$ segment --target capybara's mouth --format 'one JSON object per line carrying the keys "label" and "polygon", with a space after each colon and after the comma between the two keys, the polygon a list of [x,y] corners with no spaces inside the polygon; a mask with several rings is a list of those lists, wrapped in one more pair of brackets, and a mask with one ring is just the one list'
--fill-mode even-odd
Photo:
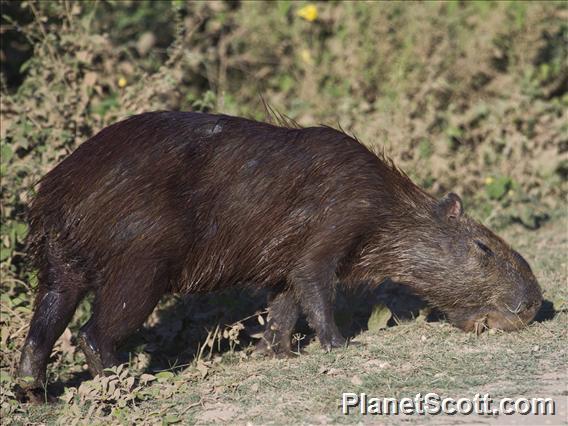
{"label": "capybara's mouth", "polygon": [[482,333],[486,330],[493,329],[505,331],[514,331],[524,327],[530,323],[534,318],[540,307],[541,303],[540,300],[523,309],[506,307],[505,309],[497,309],[481,314],[474,315],[462,322],[456,325],[467,332],[473,332],[478,335]]}

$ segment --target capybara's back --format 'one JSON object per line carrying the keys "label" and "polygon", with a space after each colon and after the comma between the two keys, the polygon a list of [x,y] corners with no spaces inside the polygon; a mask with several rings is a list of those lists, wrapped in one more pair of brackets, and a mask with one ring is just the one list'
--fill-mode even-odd
{"label": "capybara's back", "polygon": [[[289,129],[237,118],[193,113],[159,112],[140,115],[106,128],[81,146],[69,157],[44,177],[30,212],[32,241],[44,251],[44,243],[56,244],[66,255],[99,281],[89,281],[90,286],[119,286],[128,289],[130,298],[135,291],[127,282],[145,280],[161,271],[169,276],[158,278],[173,290],[190,292],[211,290],[221,286],[251,282],[271,284],[280,282],[300,256],[311,235],[320,234],[326,216],[335,215],[333,225],[364,234],[380,203],[390,203],[386,196],[393,191],[381,192],[385,166],[363,146],[340,132],[329,128]],[[343,230],[329,230],[329,238]]]}
{"label": "capybara's back", "polygon": [[116,363],[116,345],[141,325],[165,292],[204,292],[241,284],[268,287],[273,295],[269,303],[269,324],[258,349],[290,354],[290,335],[302,310],[325,350],[345,343],[333,320],[332,304],[335,285],[363,282],[377,285],[388,277],[407,284],[433,305],[444,311],[452,322],[465,330],[477,330],[480,325],[511,330],[530,322],[541,303],[541,290],[526,261],[491,231],[464,215],[460,198],[452,193],[438,201],[423,191],[387,159],[374,154],[347,134],[327,127],[286,128],[230,116],[175,112],[157,112],[139,115],[105,128],[85,143],[42,179],[37,195],[30,207],[30,253],[38,270],[39,288],[30,329],[22,353],[19,375],[33,377],[31,388],[44,385],[46,364],[54,343],[63,331],[83,296],[89,291],[96,292],[92,316],[80,331],[79,341],[93,375]]}

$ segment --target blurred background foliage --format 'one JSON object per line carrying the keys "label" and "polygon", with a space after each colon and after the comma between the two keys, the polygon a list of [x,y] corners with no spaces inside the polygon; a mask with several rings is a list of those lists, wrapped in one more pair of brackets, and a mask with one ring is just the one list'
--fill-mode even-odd
{"label": "blurred background foliage", "polygon": [[[565,2],[409,2],[179,1],[105,1],[1,2],[1,156],[2,196],[0,254],[2,281],[2,309],[13,324],[24,324],[30,312],[29,289],[35,278],[25,266],[22,242],[26,234],[25,209],[37,180],[104,126],[138,112],[162,109],[209,111],[267,119],[261,96],[274,108],[304,125],[325,124],[345,129],[366,144],[379,146],[430,193],[440,196],[451,190],[461,194],[472,214],[496,229],[516,222],[533,229],[565,205],[568,168],[567,93],[568,10]],[[2,336],[3,360],[20,343],[23,331]]]}

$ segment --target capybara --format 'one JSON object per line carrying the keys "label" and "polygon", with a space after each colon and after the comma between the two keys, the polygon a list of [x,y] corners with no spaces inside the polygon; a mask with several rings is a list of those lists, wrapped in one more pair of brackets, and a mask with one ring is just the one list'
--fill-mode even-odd
{"label": "capybara", "polygon": [[37,269],[39,281],[34,313],[21,357],[19,376],[32,376],[32,386],[43,386],[47,362],[54,344],[67,325],[81,299],[92,290],[95,294],[92,316],[80,331],[79,342],[93,376],[116,363],[116,345],[142,325],[165,292],[196,293],[247,285],[268,288],[275,294],[269,302],[269,320],[263,341],[275,353],[289,353],[291,334],[300,313],[304,313],[324,349],[339,347],[346,343],[333,320],[332,303],[336,286],[378,285],[387,278],[407,285],[464,331],[472,331],[487,327],[514,331],[532,320],[542,301],[541,289],[527,262],[503,240],[463,213],[462,202],[453,192],[438,200],[421,190],[385,156],[375,154],[348,134],[328,127],[282,127],[235,117],[188,112],[153,112],[138,115],[107,127],[81,146],[43,178],[29,210],[29,251]]}

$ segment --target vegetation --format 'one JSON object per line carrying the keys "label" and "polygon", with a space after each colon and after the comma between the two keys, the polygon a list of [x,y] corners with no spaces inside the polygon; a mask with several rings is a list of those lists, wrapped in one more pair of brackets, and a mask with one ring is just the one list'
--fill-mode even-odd
{"label": "vegetation", "polygon": [[[341,416],[337,406],[342,390],[359,390],[379,396],[397,396],[435,389],[456,397],[485,389],[503,397],[553,389],[546,384],[557,367],[566,364],[566,205],[568,166],[568,64],[568,9],[563,2],[260,2],[110,1],[2,2],[2,44],[0,174],[2,178],[0,253],[1,291],[0,310],[0,414],[20,423],[72,422],[157,423],[234,421],[287,422],[358,422],[362,418]],[[380,311],[349,349],[323,355],[315,345],[307,345],[308,356],[293,360],[251,360],[249,344],[263,321],[262,298],[221,294],[165,300],[148,321],[143,332],[128,342],[129,363],[104,378],[86,382],[83,355],[77,350],[74,332],[89,316],[89,303],[84,303],[56,347],[49,373],[60,404],[36,407],[18,403],[14,397],[14,373],[30,314],[36,277],[27,265],[23,242],[26,235],[25,210],[37,180],[102,127],[137,112],[161,109],[212,111],[268,120],[262,100],[306,127],[321,123],[345,129],[367,144],[381,148],[419,184],[439,197],[449,190],[461,193],[471,214],[502,233],[531,260],[549,301],[546,315],[555,317],[513,335],[495,334],[474,338],[445,324],[393,319],[383,329]],[[369,313],[357,295],[359,310],[344,308],[355,304],[339,302],[338,321],[349,329],[365,329]],[[304,346],[314,337],[304,328],[297,344]]]}

